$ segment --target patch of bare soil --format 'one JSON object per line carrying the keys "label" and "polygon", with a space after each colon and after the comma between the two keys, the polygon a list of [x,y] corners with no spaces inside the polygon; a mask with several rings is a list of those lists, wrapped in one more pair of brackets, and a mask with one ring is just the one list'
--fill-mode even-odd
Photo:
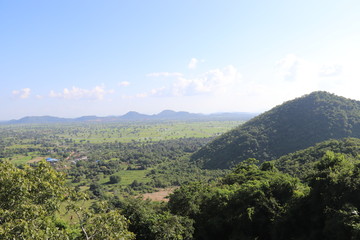
{"label": "patch of bare soil", "polygon": [[29,163],[33,163],[38,162],[44,159],[44,157],[37,157],[33,159],[32,159],[26,162]]}
{"label": "patch of bare soil", "polygon": [[170,187],[168,188],[164,188],[160,189],[159,188],[157,192],[143,194],[143,199],[149,199],[153,201],[162,201],[167,202],[168,200],[167,196],[173,192],[177,187]]}

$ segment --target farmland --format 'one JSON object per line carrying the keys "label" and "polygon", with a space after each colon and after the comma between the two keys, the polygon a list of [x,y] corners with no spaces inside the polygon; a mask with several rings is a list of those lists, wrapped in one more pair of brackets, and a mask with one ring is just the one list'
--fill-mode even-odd
{"label": "farmland", "polygon": [[[178,186],[189,181],[215,178],[223,173],[216,171],[201,170],[189,162],[188,156],[215,137],[239,125],[242,121],[156,121],[152,122],[116,123],[81,123],[4,125],[0,126],[0,159],[7,159],[18,167],[27,164],[33,164],[49,157],[60,160],[53,165],[54,169],[67,173],[68,183],[82,191],[90,191],[90,195],[94,198],[104,196],[121,195],[125,194],[136,195],[140,193],[152,192],[159,188]],[[120,180],[116,183],[109,183],[110,176],[115,176]]]}

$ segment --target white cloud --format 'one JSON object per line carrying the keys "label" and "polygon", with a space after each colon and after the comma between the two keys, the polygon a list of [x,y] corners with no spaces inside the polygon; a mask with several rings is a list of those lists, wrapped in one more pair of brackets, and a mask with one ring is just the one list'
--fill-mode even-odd
{"label": "white cloud", "polygon": [[163,91],[167,89],[165,87],[161,87],[159,88],[155,88],[150,90],[150,91],[139,93],[136,94],[131,96],[132,95],[125,95],[121,96],[123,100],[124,99],[130,99],[141,98],[145,98],[153,96],[158,96],[162,95]]}
{"label": "white cloud", "polygon": [[[280,82],[284,80],[289,82],[293,82],[293,84],[297,84],[305,85],[320,86],[324,84],[324,83],[329,84],[330,79],[325,80],[324,77],[328,77],[327,78],[340,76],[343,72],[343,65],[338,63],[326,64],[303,59],[293,54],[289,54],[276,63],[276,67],[278,76],[280,76]],[[283,85],[287,83],[282,82]]]}
{"label": "white cloud", "polygon": [[12,91],[13,96],[21,98],[21,99],[25,99],[29,97],[31,92],[31,89],[29,88],[24,88],[20,90],[16,90]]}
{"label": "white cloud", "polygon": [[302,61],[302,60],[293,54],[288,54],[288,55],[279,61],[278,61],[276,65],[278,70],[279,75],[285,79],[290,81],[295,79],[298,69],[299,65]]}
{"label": "white cloud", "polygon": [[133,96],[122,96],[127,99],[134,98],[143,98],[153,96],[161,96],[165,97],[178,96],[191,96],[207,94],[212,94],[217,95],[225,93],[232,89],[236,83],[239,83],[242,76],[234,66],[230,65],[226,67],[221,69],[214,69],[197,76],[193,77],[186,77],[181,73],[160,72],[147,74],[148,77],[175,77],[175,79],[172,79],[169,85],[165,87],[157,88],[145,92],[139,93]]}
{"label": "white cloud", "polygon": [[195,69],[196,68],[199,61],[198,59],[194,58],[192,58],[189,63],[188,66],[189,69]]}
{"label": "white cloud", "polygon": [[140,93],[135,95],[136,98],[144,98],[157,95],[161,95],[161,93],[167,88],[163,87],[160,87],[162,88],[156,88],[152,89],[148,92]]}
{"label": "white cloud", "polygon": [[130,82],[126,81],[123,81],[121,82],[117,85],[125,87],[130,85]]}
{"label": "white cloud", "polygon": [[319,76],[324,77],[329,77],[338,76],[342,71],[342,66],[338,64],[334,64],[332,65],[324,65],[320,68],[319,72]]}
{"label": "white cloud", "polygon": [[272,83],[272,87],[276,86],[290,93],[291,92],[300,94],[304,94],[312,91],[319,90],[324,90],[329,91],[333,87],[337,80],[337,79],[329,77],[341,76],[342,66],[338,64],[325,64],[303,59],[293,54],[289,54],[276,63],[277,75]]}
{"label": "white cloud", "polygon": [[114,90],[105,90],[105,86],[97,86],[92,89],[84,89],[78,88],[73,86],[71,89],[66,88],[65,87],[63,91],[58,93],[52,90],[50,92],[49,96],[52,97],[56,98],[73,99],[88,99],[103,100],[105,95],[114,93]]}
{"label": "white cloud", "polygon": [[[266,93],[258,94],[258,97],[264,99],[267,94],[269,99],[280,96],[283,100],[295,98],[311,92],[320,90],[329,92],[348,97],[358,96],[357,90],[360,86],[359,78],[360,80],[360,72],[357,67],[351,67],[353,63],[359,62],[351,59],[353,61],[347,61],[338,57],[333,59],[326,59],[318,60],[301,58],[292,54],[288,54],[275,64],[276,70],[276,74],[267,76],[268,81],[259,83],[269,90]],[[269,103],[273,103],[270,99]],[[277,104],[282,102],[278,101]]]}
{"label": "white cloud", "polygon": [[139,93],[134,96],[137,98],[144,98],[148,97],[148,94],[146,93]]}
{"label": "white cloud", "polygon": [[153,72],[155,73],[150,73],[145,76],[149,77],[179,77],[183,76],[183,74],[176,72]]}
{"label": "white cloud", "polygon": [[338,58],[334,59],[325,59],[326,62],[319,60],[302,58],[293,54],[288,54],[279,60],[269,64],[269,68],[264,68],[260,71],[257,67],[251,68],[244,68],[248,71],[242,76],[237,68],[232,65],[222,68],[215,69],[199,74],[194,73],[190,75],[166,72],[148,74],[147,76],[160,77],[173,77],[166,82],[166,87],[158,88],[151,86],[155,88],[151,90],[144,90],[138,94],[125,97],[131,101],[142,101],[146,97],[146,104],[157,102],[161,105],[164,104],[178,104],[179,108],[191,110],[202,109],[200,112],[233,111],[245,111],[260,112],[271,108],[286,101],[317,90],[323,90],[346,96],[352,95],[358,97],[358,90],[360,86],[360,71],[355,61],[346,62]]}
{"label": "white cloud", "polygon": [[233,84],[237,82],[241,79],[241,75],[238,71],[234,66],[230,65],[222,69],[217,69],[211,70],[197,77],[192,78],[188,78],[180,77],[173,85],[172,91],[174,95],[178,96],[185,95],[193,95],[201,93],[212,93],[217,94],[226,92],[231,86]]}

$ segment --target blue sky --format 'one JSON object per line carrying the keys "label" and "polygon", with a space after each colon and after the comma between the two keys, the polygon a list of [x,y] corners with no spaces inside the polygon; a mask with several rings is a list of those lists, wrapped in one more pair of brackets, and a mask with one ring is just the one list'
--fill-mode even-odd
{"label": "blue sky", "polygon": [[317,90],[323,90],[360,101],[360,58],[360,1],[337,0],[269,1],[261,0],[245,1],[239,0],[205,1],[201,0],[105,1],[78,0],[74,1],[19,1],[1,0],[0,5],[0,120],[16,119],[26,116],[49,115],[63,117],[122,115],[129,111],[136,111],[149,114],[157,113],[165,109],[202,113],[223,112],[262,112],[286,101]]}

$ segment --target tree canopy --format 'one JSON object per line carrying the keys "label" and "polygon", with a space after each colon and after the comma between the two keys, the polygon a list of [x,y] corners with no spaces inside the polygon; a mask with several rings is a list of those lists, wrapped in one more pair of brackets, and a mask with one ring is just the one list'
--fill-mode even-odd
{"label": "tree canopy", "polygon": [[195,228],[194,239],[262,239],[266,240],[277,239],[294,239],[298,240],[307,239],[359,239],[360,235],[360,160],[349,157],[344,154],[327,151],[323,156],[318,158],[314,166],[314,171],[308,173],[305,183],[297,178],[278,171],[273,162],[265,162],[259,166],[253,158],[236,165],[228,175],[214,183],[194,183],[183,186],[170,196],[169,207],[173,213],[193,219]]}
{"label": "tree canopy", "polygon": [[[76,194],[71,188],[67,187],[64,174],[56,171],[45,161],[40,162],[35,166],[31,167],[26,165],[21,169],[6,161],[0,161],[0,239],[52,239],[56,240],[61,239],[91,239],[95,240],[110,239],[133,239],[135,235],[128,230],[128,222],[123,215],[118,212],[105,208],[97,213],[76,209],[74,200],[79,200],[81,196]],[[60,208],[60,204],[66,202],[74,210],[78,213],[79,223],[73,230],[61,221],[56,214]]]}

